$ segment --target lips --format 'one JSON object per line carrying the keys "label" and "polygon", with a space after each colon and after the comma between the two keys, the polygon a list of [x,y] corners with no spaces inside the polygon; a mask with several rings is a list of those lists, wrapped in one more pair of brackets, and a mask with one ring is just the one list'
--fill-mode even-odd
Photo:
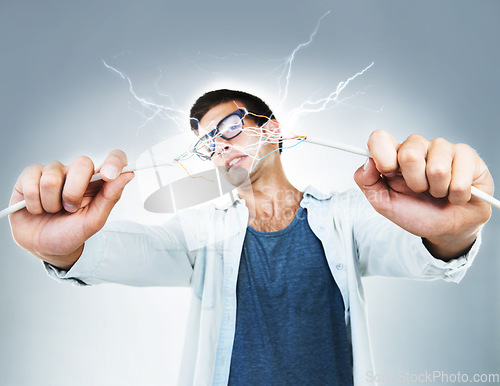
{"label": "lips", "polygon": [[233,167],[239,164],[241,161],[242,160],[248,156],[244,155],[238,155],[233,157],[232,157],[226,161],[225,166],[226,166],[226,170],[228,171]]}

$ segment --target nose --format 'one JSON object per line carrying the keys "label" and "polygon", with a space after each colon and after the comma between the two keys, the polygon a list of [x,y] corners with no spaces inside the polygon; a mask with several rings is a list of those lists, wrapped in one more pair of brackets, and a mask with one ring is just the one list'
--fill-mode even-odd
{"label": "nose", "polygon": [[218,155],[230,151],[232,147],[231,143],[229,141],[231,140],[227,140],[221,137],[217,137],[215,140],[215,153]]}

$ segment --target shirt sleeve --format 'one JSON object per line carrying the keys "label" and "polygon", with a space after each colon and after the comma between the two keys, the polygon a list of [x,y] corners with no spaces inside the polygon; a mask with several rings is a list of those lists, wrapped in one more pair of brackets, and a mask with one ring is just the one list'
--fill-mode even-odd
{"label": "shirt sleeve", "polygon": [[89,239],[85,243],[82,255],[69,270],[63,270],[44,262],[49,275],[56,279],[70,282],[76,285],[92,285],[107,282],[138,286],[186,286],[190,285],[197,248],[191,225],[178,216],[173,216],[168,222],[160,226],[147,226],[128,221],[113,222],[106,224],[104,228]]}
{"label": "shirt sleeve", "polygon": [[424,245],[421,237],[412,234],[404,230],[375,211],[360,191],[354,199],[354,208],[355,213],[353,225],[353,235],[361,273],[365,276],[373,275],[412,278],[425,280],[442,279],[458,283],[464,276],[477,254],[481,241],[481,234],[479,234],[471,249],[464,255],[446,262],[442,260],[434,258]]}

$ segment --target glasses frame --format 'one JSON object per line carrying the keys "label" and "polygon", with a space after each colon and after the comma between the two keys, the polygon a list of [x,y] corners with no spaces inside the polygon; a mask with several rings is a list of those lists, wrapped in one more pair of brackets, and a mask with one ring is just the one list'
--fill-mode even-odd
{"label": "glasses frame", "polygon": [[[215,138],[220,136],[222,138],[226,140],[232,139],[238,136],[242,132],[245,125],[243,121],[244,117],[246,117],[247,113],[244,109],[237,109],[220,120],[215,129],[212,130],[200,138],[195,144],[194,149],[197,149],[202,146],[205,146],[210,149],[210,145],[212,142],[214,143],[213,148],[215,149]],[[241,121],[241,130],[236,134],[230,137],[223,135],[219,130],[225,120],[235,115],[238,116]],[[210,153],[209,156],[195,150],[195,154],[201,159],[205,161],[207,160],[211,160],[214,154],[215,154],[215,150]],[[201,145],[205,142],[208,142],[203,145]]]}

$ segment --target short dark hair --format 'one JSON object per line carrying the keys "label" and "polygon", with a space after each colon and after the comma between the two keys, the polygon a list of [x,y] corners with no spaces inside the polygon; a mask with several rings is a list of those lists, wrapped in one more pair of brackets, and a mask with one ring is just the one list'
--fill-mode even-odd
{"label": "short dark hair", "polygon": [[[191,128],[197,136],[199,132],[199,122],[210,109],[224,103],[234,101],[242,103],[249,112],[253,113],[250,117],[258,126],[262,126],[271,119],[275,119],[274,114],[268,105],[261,99],[254,95],[242,91],[225,89],[220,89],[218,90],[210,91],[199,97],[193,105],[190,111],[190,122]],[[280,139],[279,144],[279,151],[281,154],[282,148],[282,142]],[[253,114],[264,116],[262,117],[254,116]]]}

